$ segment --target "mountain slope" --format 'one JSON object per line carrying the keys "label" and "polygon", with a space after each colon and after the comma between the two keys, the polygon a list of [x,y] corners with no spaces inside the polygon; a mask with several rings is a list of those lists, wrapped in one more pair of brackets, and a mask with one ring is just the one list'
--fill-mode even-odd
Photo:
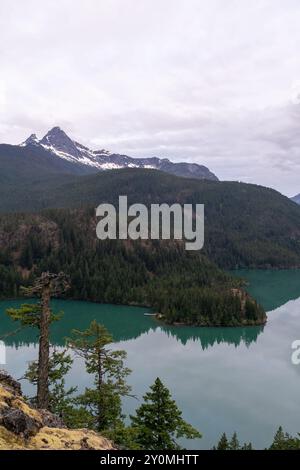
{"label": "mountain slope", "polygon": [[125,155],[117,154],[113,154],[105,150],[92,150],[69,138],[65,132],[58,127],[53,127],[40,141],[34,133],[24,142],[20,146],[26,149],[32,147],[45,150],[55,157],[79,165],[80,169],[83,166],[101,171],[106,170],[126,168],[134,168],[157,169],[172,174],[185,177],[193,177],[201,179],[206,179],[217,180],[217,177],[212,173],[205,166],[187,162],[174,163],[167,159],[161,159],[156,157],[150,158],[133,158]]}
{"label": "mountain slope", "polygon": [[233,268],[237,266],[242,267],[300,267],[300,208],[287,198],[274,190],[255,185],[233,182],[225,182],[203,181],[179,178],[154,171],[136,170],[118,170],[105,175],[101,174],[87,176],[64,185],[63,192],[56,191],[56,201],[52,200],[51,206],[61,207],[96,206],[102,202],[110,202],[117,206],[119,195],[128,195],[128,204],[139,202],[147,205],[151,203],[201,203],[205,205],[206,222],[205,229],[205,251],[209,257],[223,267]]}
{"label": "mountain slope", "polygon": [[128,195],[128,203],[143,203],[147,205],[151,203],[205,203],[205,241],[204,252],[220,266],[225,268],[246,267],[277,268],[300,267],[300,207],[274,190],[255,185],[233,182],[223,182],[180,178],[153,170],[125,169],[78,177],[68,176],[62,181],[55,178],[36,185],[17,188],[12,192],[3,191],[0,186],[0,211],[36,211],[46,208],[67,208],[90,207],[93,214],[99,203],[106,202],[118,205],[119,195]]}
{"label": "mountain slope", "polygon": [[41,178],[46,179],[52,176],[56,176],[68,174],[75,175],[89,174],[97,171],[84,166],[80,166],[71,162],[62,159],[54,158],[47,150],[31,145],[24,147],[4,144],[0,144],[0,182],[4,185],[12,184],[17,185],[25,183],[33,182]]}
{"label": "mountain slope", "polygon": [[65,272],[70,276],[70,289],[67,295],[74,299],[78,299],[117,304],[149,305],[163,316],[165,322],[172,324],[179,322],[201,326],[223,326],[256,325],[265,324],[266,316],[262,308],[241,289],[242,284],[240,280],[233,278],[219,269],[200,252],[189,252],[184,249],[183,243],[171,241],[127,241],[111,240],[101,241],[97,239],[95,230],[97,221],[94,212],[87,209],[75,210],[51,210],[42,214],[12,215],[3,216],[0,220],[0,252],[2,256],[2,267],[0,258],[0,297],[18,293],[18,285],[30,282],[40,271]]}

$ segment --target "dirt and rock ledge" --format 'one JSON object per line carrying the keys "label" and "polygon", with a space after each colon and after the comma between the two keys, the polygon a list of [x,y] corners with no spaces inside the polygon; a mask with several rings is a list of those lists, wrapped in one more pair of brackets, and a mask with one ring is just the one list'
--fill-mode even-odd
{"label": "dirt and rock ledge", "polygon": [[37,410],[30,407],[23,398],[20,384],[16,381],[4,371],[0,371],[0,450],[91,450],[113,450],[115,448],[112,442],[93,431],[85,429],[70,429],[66,428],[60,418],[45,410]]}

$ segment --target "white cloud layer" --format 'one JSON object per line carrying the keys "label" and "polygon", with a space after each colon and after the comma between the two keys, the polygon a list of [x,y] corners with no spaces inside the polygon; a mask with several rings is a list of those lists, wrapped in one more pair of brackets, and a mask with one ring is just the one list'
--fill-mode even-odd
{"label": "white cloud layer", "polygon": [[99,147],[136,156],[165,156],[175,160],[188,160],[205,164],[222,179],[239,180],[273,187],[288,195],[300,193],[300,0],[288,0],[109,0],[0,0],[0,142],[18,143],[33,132],[43,135],[51,126],[60,125],[67,133],[93,148]]}

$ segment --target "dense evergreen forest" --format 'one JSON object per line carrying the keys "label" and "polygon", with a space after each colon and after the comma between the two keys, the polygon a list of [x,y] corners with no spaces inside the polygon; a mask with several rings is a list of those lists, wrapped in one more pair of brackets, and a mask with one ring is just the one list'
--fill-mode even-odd
{"label": "dense evergreen forest", "polygon": [[128,203],[143,203],[147,205],[151,203],[189,203],[205,205],[205,244],[204,251],[210,259],[223,268],[229,269],[239,267],[258,268],[283,268],[300,267],[300,206],[274,190],[255,185],[235,182],[204,181],[177,177],[153,170],[127,169],[110,171],[87,176],[55,175],[50,172],[47,177],[31,174],[13,181],[2,176],[2,183],[0,189],[0,212],[19,211],[38,211],[48,208],[61,208],[96,207],[104,201],[117,205],[119,195],[128,195]]}
{"label": "dense evergreen forest", "polygon": [[[251,268],[287,268],[300,266],[300,207],[276,191],[258,186],[234,182],[202,181],[177,177],[156,171],[146,170],[126,169],[85,176],[54,174],[32,181],[33,175],[25,175],[23,183],[17,186],[10,181],[3,180],[0,208],[8,212],[16,209],[29,211],[24,213],[8,213],[0,216],[0,295],[5,298],[19,295],[20,286],[30,282],[43,271],[58,272],[62,270],[71,275],[72,289],[68,295],[72,298],[111,303],[149,305],[162,315],[163,321],[171,324],[180,323],[195,325],[241,325],[264,324],[266,316],[261,308],[240,289],[241,285],[220,269]],[[128,203],[167,203],[194,204],[201,203],[205,205],[205,246],[200,253],[187,252],[179,242],[145,241],[128,242],[109,241],[97,242],[95,231],[95,207],[102,202],[118,204],[119,195],[128,195]]]}
{"label": "dense evergreen forest", "polygon": [[240,288],[241,282],[226,274],[199,252],[194,253],[186,251],[182,243],[169,241],[98,241],[95,234],[96,221],[93,208],[79,210],[47,210],[43,214],[29,215],[19,215],[11,214],[1,217],[0,232],[0,247],[1,251],[0,266],[0,296],[5,297],[18,295],[21,284],[30,284],[37,275],[44,271],[58,272],[63,271],[71,276],[71,289],[68,294],[70,298],[110,303],[145,305],[149,305],[162,314],[162,319],[169,324],[180,323],[202,325],[230,326],[262,324],[267,320],[264,311],[248,296]]}

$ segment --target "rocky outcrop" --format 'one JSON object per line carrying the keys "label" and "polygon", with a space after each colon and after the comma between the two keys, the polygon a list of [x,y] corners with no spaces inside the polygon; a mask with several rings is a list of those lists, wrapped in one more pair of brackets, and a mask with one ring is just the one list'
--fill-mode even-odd
{"label": "rocky outcrop", "polygon": [[34,409],[28,405],[22,396],[20,384],[5,372],[0,371],[0,450],[36,450],[40,449],[55,450],[113,450],[114,446],[112,442],[98,434],[92,431],[85,429],[67,429],[60,418],[45,410],[38,410]]}
{"label": "rocky outcrop", "polygon": [[8,390],[17,395],[22,396],[21,386],[19,382],[14,379],[8,374],[4,371],[1,371],[0,369],[0,384]]}

